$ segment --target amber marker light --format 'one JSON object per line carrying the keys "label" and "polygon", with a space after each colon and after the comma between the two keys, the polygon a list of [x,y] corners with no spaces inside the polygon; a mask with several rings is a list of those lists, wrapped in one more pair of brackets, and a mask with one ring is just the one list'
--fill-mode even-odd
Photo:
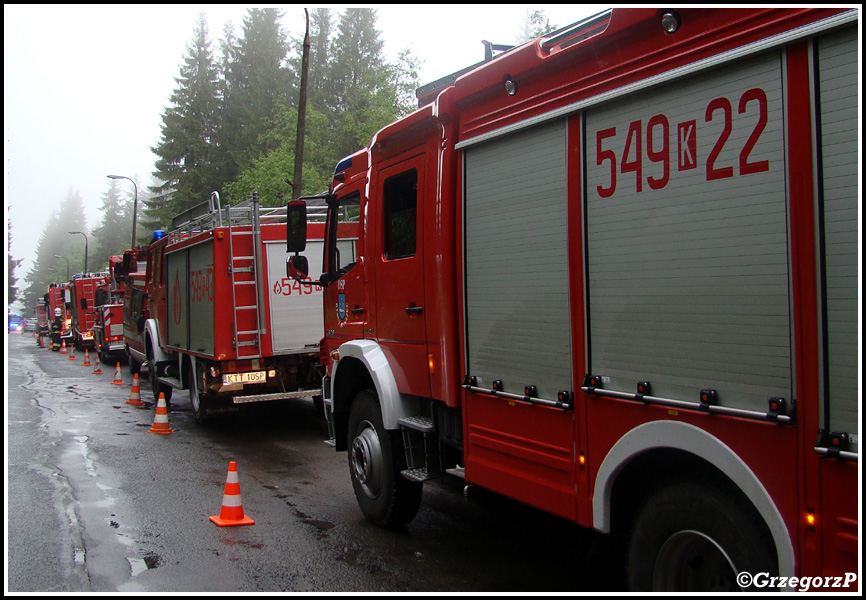
{"label": "amber marker light", "polygon": [[807,528],[811,530],[815,529],[817,518],[813,511],[807,511],[805,515],[805,520]]}
{"label": "amber marker light", "polygon": [[586,458],[584,454],[580,453],[578,457],[579,466],[584,469],[586,465]]}
{"label": "amber marker light", "polygon": [[431,376],[434,375],[435,371],[435,366],[434,359],[432,354],[428,354],[428,363],[429,373]]}

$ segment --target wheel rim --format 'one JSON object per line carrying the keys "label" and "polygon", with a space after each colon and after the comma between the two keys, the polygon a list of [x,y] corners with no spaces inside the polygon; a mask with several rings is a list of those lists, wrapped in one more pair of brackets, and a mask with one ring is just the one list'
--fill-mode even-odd
{"label": "wheel rim", "polygon": [[352,474],[366,495],[370,498],[376,498],[380,493],[382,486],[382,479],[384,471],[384,460],[379,438],[373,425],[368,421],[363,421],[359,426],[359,431],[352,443],[351,458]]}
{"label": "wheel rim", "polygon": [[699,531],[685,530],[672,535],[663,545],[656,560],[653,577],[653,591],[741,591],[736,582],[737,570],[727,553],[711,538]]}

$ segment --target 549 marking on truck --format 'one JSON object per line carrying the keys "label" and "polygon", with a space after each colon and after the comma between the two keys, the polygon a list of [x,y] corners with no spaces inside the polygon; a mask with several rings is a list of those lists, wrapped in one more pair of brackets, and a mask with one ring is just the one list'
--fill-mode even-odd
{"label": "549 marking on truck", "polygon": [[[707,181],[747,175],[769,171],[769,160],[755,160],[751,155],[765,130],[768,119],[768,95],[762,88],[752,88],[745,91],[733,102],[726,97],[717,97],[708,102],[701,118],[674,122],[664,113],[629,122],[623,143],[617,148],[617,127],[610,127],[596,131],[596,166],[609,168],[608,183],[595,186],[601,198],[610,198],[617,192],[618,174],[622,179],[629,174],[634,173],[636,193],[644,191],[644,182],[651,190],[661,190],[669,184],[674,163],[677,172],[694,170],[702,163]],[[703,161],[698,155],[698,132],[712,140],[711,148]],[[745,120],[752,128],[746,139],[732,140],[735,123],[739,126]],[[722,159],[723,151],[738,150],[736,160]],[[703,125],[716,124],[711,134]],[[671,142],[671,133],[676,134],[675,143]]]}
{"label": "549 marking on truck", "polygon": [[[321,292],[323,288],[319,285],[305,285],[296,280],[285,277],[275,282],[272,289],[275,295],[290,296],[311,295],[315,292]],[[311,277],[307,277],[304,281],[312,281]]]}

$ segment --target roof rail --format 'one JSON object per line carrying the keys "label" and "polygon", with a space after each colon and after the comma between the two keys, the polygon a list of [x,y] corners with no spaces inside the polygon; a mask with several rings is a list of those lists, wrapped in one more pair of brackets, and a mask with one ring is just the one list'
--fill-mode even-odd
{"label": "roof rail", "polygon": [[548,51],[557,46],[564,48],[596,34],[603,30],[609,22],[612,13],[612,9],[608,9],[585,19],[559,29],[546,35],[544,40],[541,44],[542,49]]}
{"label": "roof rail", "polygon": [[[256,218],[253,196],[249,196],[243,201],[233,206],[221,207],[218,192],[212,192],[209,199],[175,216],[172,220],[168,236],[175,241],[220,227],[228,226],[235,227],[255,224]],[[287,224],[287,206],[278,207],[259,208],[257,212],[259,224]],[[318,196],[308,198],[308,219],[312,222],[325,222],[327,208],[324,199],[317,203]]]}
{"label": "roof rail", "polygon": [[490,61],[494,58],[494,52],[503,53],[508,52],[516,46],[493,44],[486,40],[482,40],[485,50],[485,57],[483,61],[474,64],[444,77],[422,86],[416,89],[416,97],[419,103],[418,108],[432,102],[436,93],[454,84],[459,77],[472,71]]}

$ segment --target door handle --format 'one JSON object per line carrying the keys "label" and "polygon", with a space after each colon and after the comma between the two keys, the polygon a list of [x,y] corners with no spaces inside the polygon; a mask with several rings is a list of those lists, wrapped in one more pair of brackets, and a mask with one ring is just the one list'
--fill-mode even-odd
{"label": "door handle", "polygon": [[405,308],[405,312],[409,315],[419,315],[423,313],[423,307],[417,306],[412,306]]}

